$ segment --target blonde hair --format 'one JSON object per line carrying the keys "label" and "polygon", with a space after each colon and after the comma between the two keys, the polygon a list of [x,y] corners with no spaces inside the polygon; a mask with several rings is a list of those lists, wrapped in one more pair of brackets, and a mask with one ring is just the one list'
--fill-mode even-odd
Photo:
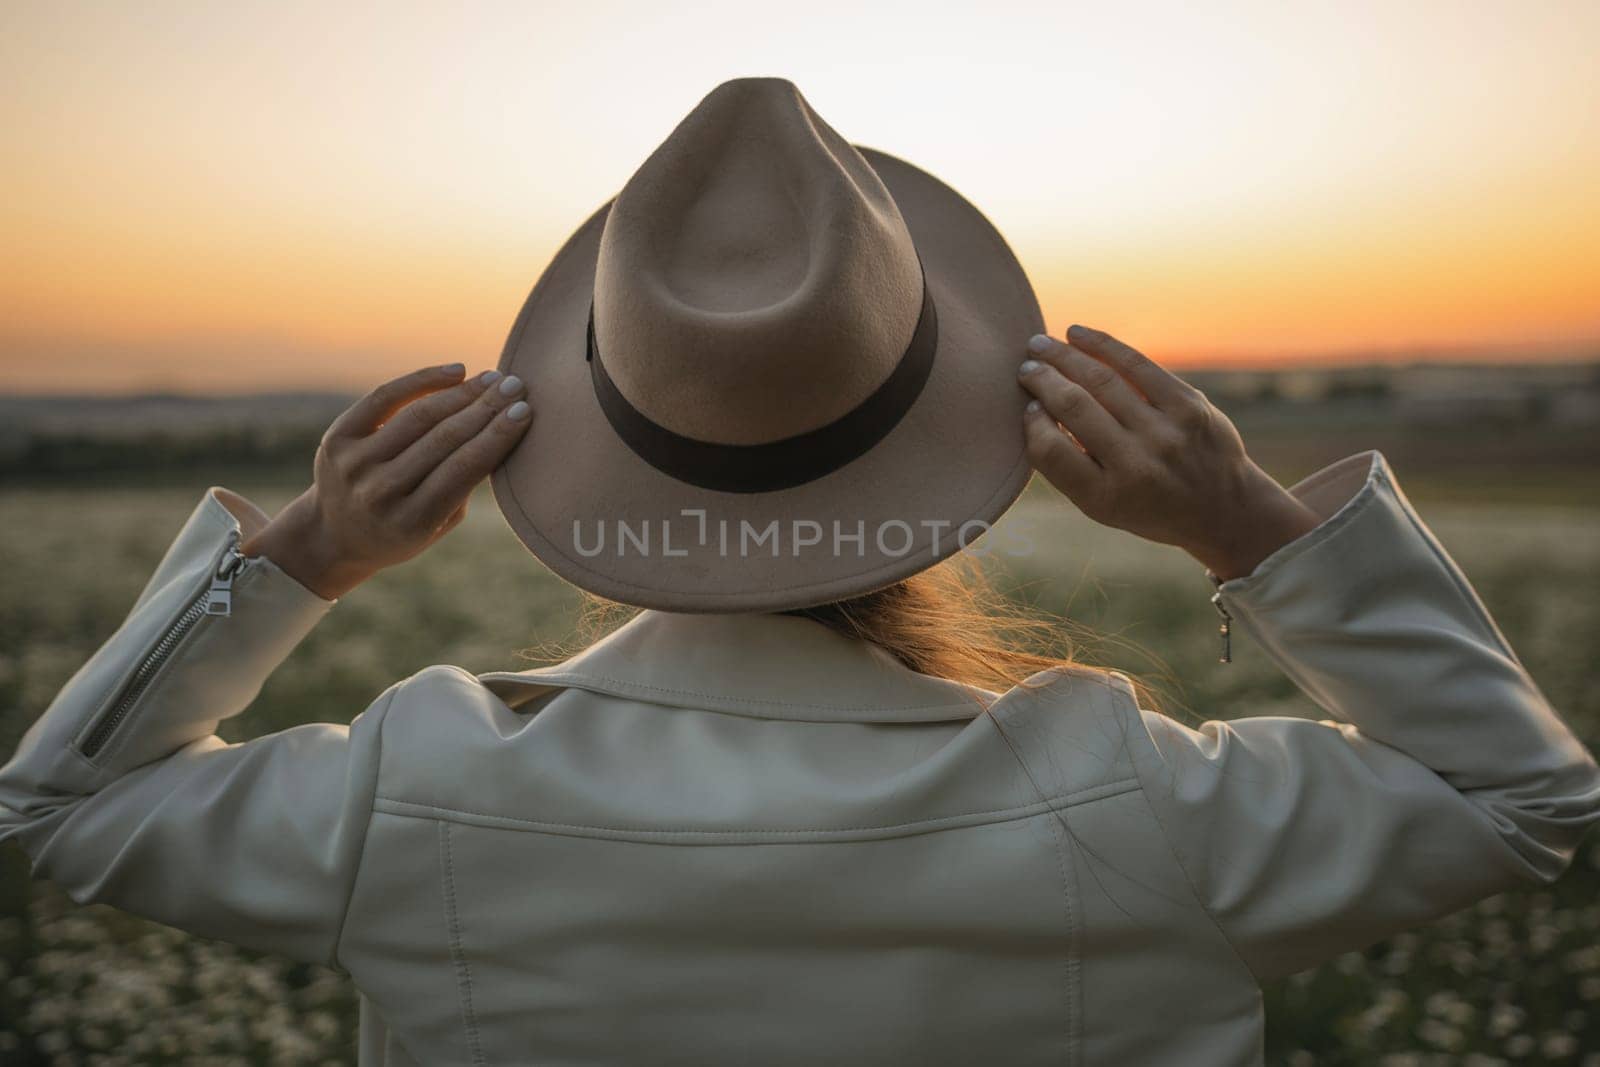
{"label": "blonde hair", "polygon": [[[844,600],[783,612],[814,620],[843,635],[880,646],[911,670],[1001,694],[1041,671],[1056,669],[1094,673],[1106,669],[1094,663],[1090,649],[1113,642],[1085,625],[1003,593],[972,557],[958,556],[878,590]],[[538,649],[541,658],[562,659],[602,637],[636,614],[637,610],[587,593],[571,646]],[[1138,676],[1128,675],[1142,706],[1156,710],[1162,704],[1157,690]]]}

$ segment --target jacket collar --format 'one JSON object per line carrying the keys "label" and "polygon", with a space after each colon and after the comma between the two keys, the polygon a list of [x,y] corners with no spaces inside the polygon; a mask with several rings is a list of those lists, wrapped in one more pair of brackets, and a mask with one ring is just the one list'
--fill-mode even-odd
{"label": "jacket collar", "polygon": [[519,672],[491,672],[477,677],[513,708],[557,687],[583,689],[655,704],[705,709],[762,718],[819,721],[909,722],[972,719],[994,700],[993,693],[911,671],[881,647],[844,636],[809,618],[775,614],[684,614],[647,610],[563,664]]}

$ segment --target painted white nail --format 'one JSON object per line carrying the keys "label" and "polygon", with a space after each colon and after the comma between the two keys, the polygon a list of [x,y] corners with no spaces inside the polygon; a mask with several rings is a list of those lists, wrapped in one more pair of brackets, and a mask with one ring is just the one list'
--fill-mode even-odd
{"label": "painted white nail", "polygon": [[507,376],[500,384],[499,391],[503,396],[510,396],[519,391],[522,387],[522,382],[516,375]]}
{"label": "painted white nail", "polygon": [[524,401],[518,401],[509,406],[506,411],[506,417],[512,421],[522,421],[527,418],[530,413],[530,406]]}
{"label": "painted white nail", "polygon": [[1039,370],[1042,365],[1038,362],[1030,359],[1023,362],[1019,368],[1019,374],[1024,375],[1029,375]]}
{"label": "painted white nail", "polygon": [[1042,334],[1036,334],[1029,339],[1027,346],[1030,350],[1036,353],[1042,354],[1050,350],[1054,343],[1052,339],[1046,335]]}
{"label": "painted white nail", "polygon": [[1042,406],[1038,400],[1030,400],[1027,404],[1025,409],[1028,414],[1036,414],[1041,410]]}
{"label": "painted white nail", "polygon": [[485,387],[491,385],[501,377],[501,372],[492,369],[485,371],[478,376],[478,382]]}

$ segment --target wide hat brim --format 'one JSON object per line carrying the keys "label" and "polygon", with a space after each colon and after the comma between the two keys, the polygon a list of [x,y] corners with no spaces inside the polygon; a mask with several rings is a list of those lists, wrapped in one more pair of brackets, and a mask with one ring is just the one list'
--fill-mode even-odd
{"label": "wide hat brim", "polygon": [[534,286],[508,338],[497,369],[523,378],[535,416],[525,436],[491,478],[495,501],[515,534],[551,571],[584,590],[626,604],[675,612],[761,612],[794,609],[856,596],[891,584],[972,545],[1017,498],[1031,475],[1021,422],[1027,395],[1016,380],[1028,337],[1045,330],[1038,302],[1023,269],[997,229],[966,198],[918,167],[877,150],[856,146],[891,192],[916,246],[937,311],[938,346],[927,382],[906,415],[869,451],[829,474],[793,488],[752,494],[700,489],[657,470],[620,439],[600,407],[585,354],[600,237],[612,202],[604,204],[567,240]]}

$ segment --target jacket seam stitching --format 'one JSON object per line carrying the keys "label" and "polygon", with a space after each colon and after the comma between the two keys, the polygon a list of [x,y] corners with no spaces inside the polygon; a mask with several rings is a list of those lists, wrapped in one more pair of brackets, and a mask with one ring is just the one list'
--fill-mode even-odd
{"label": "jacket seam stitching", "polygon": [[[965,701],[933,704],[901,705],[890,707],[859,705],[836,705],[755,698],[733,697],[721,694],[653,685],[637,681],[590,673],[572,672],[553,672],[547,676],[526,678],[535,684],[567,685],[573,688],[582,688],[578,683],[587,682],[612,689],[635,690],[725,703],[732,706],[753,705],[786,709],[846,712],[917,712],[967,709],[972,706]],[[511,675],[515,678],[528,676]],[[490,680],[500,680],[497,676]]]}
{"label": "jacket seam stitching", "polygon": [[396,685],[390,692],[378,714],[373,777],[373,795],[367,806],[367,817],[362,827],[361,839],[357,847],[355,863],[344,895],[345,901],[334,936],[329,964],[339,970],[346,970],[339,961],[338,955],[362,866],[377,798],[376,788],[381,778],[383,743],[387,719],[395,698],[403,685]]}
{"label": "jacket seam stitching", "polygon": [[[1063,887],[1063,905],[1066,916],[1068,940],[1068,951],[1064,954],[1063,965],[1065,977],[1067,1028],[1067,1044],[1066,1063],[1070,1066],[1079,1062],[1080,1014],[1078,1007],[1078,973],[1077,936],[1078,920],[1062,842],[1064,826],[1052,821],[1052,843]],[[1065,824],[1065,813],[1060,823]]]}
{"label": "jacket seam stitching", "polygon": [[482,1049],[472,1002],[470,966],[461,941],[459,917],[456,906],[453,862],[450,844],[450,821],[438,820],[444,880],[444,901],[451,956],[457,975],[458,994],[464,1030],[472,1063],[478,1065],[487,1064]]}
{"label": "jacket seam stitching", "polygon": [[[1152,799],[1139,771],[1141,760],[1140,755],[1130,751],[1129,755],[1134,767],[1135,777],[1139,779],[1139,792],[1151,814],[1165,844],[1197,905],[1216,930],[1233,955],[1258,984],[1261,980],[1206,901],[1184,861],[1173,836],[1161,814],[1159,807]],[[1133,723],[1140,731],[1145,730],[1141,716]],[[1150,748],[1164,767],[1165,762],[1151,743]],[[1124,745],[1132,746],[1125,732]],[[1136,715],[1139,711],[1136,701],[1132,706]]]}
{"label": "jacket seam stitching", "polygon": [[[425,804],[394,797],[376,796],[374,808],[388,814],[405,817],[434,818],[451,815],[478,816],[515,824],[534,832],[565,829],[601,831],[649,836],[693,835],[703,837],[728,837],[749,834],[777,834],[788,835],[897,830],[931,826],[977,816],[994,815],[1006,816],[989,822],[1009,821],[1056,810],[1058,805],[1074,806],[1139,790],[1142,786],[1136,776],[1123,778],[1030,804],[958,813],[926,820],[865,826],[788,828],[782,829],[752,827],[724,830],[669,828],[640,828],[533,820],[487,812]],[[426,815],[389,809],[377,809],[378,804],[401,805],[422,810]]]}

